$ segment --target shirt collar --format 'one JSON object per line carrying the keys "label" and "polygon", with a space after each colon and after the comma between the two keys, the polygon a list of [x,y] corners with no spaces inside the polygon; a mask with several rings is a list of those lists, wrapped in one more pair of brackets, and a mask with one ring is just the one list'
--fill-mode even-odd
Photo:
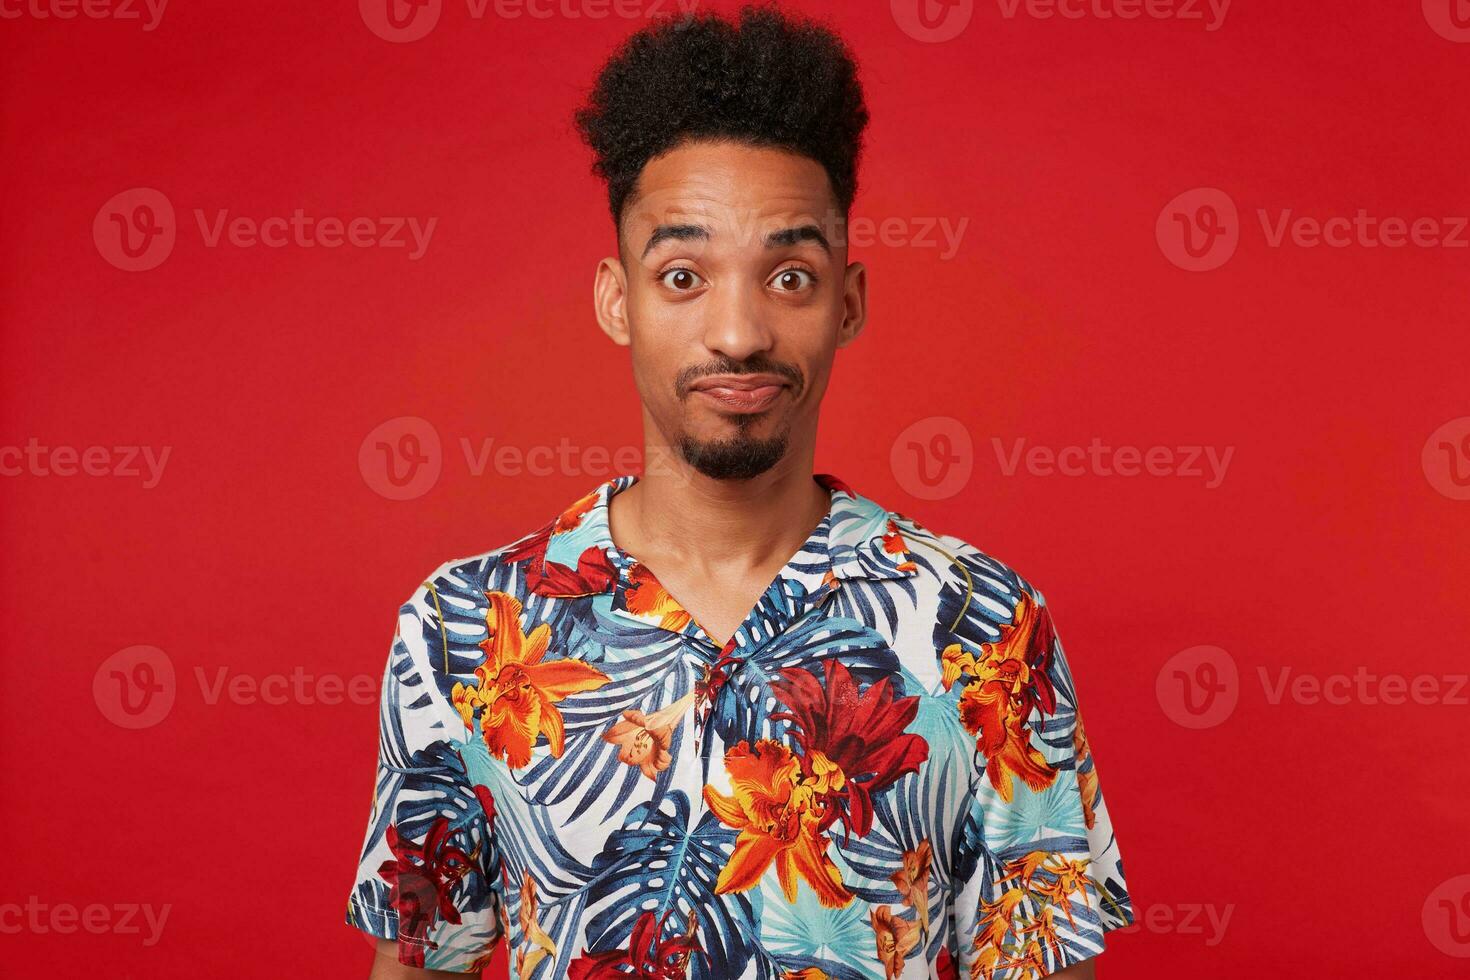
{"label": "shirt collar", "polygon": [[[622,553],[611,540],[608,515],[610,498],[638,480],[635,475],[622,475],[608,480],[572,504],[560,516],[513,551],[511,561],[529,557],[528,584],[533,592],[548,597],[568,597],[612,593],[621,574],[636,560]],[[829,580],[880,580],[905,578],[917,571],[891,513],[873,501],[856,493],[844,481],[824,473],[814,477],[831,494],[831,508],[789,565],[794,574],[815,586]]]}

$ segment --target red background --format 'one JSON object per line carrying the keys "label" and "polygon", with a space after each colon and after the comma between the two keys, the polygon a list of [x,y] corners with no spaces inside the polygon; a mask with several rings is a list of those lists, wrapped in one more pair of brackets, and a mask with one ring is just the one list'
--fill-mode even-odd
{"label": "red background", "polygon": [[[1347,975],[1375,963],[1415,977],[1464,975],[1468,963],[1436,949],[1420,918],[1432,890],[1470,868],[1463,705],[1270,704],[1256,672],[1447,674],[1466,671],[1470,504],[1437,491],[1420,458],[1432,431],[1469,413],[1466,249],[1270,246],[1255,214],[1466,216],[1469,47],[1432,31],[1418,2],[1298,4],[1237,0],[1215,32],[1198,21],[1036,18],[983,1],[959,38],[926,44],[899,30],[886,2],[792,4],[836,22],[862,60],[873,120],[856,217],[969,220],[959,251],[879,244],[854,250],[870,269],[872,317],[865,337],[840,357],[818,462],[864,493],[1010,562],[1045,591],[1067,647],[1138,909],[1235,906],[1222,941],[1161,926],[1110,938],[1103,977]],[[607,474],[572,465],[538,477],[469,472],[460,443],[620,448],[641,441],[627,360],[595,330],[589,294],[594,262],[613,247],[603,196],[568,120],[600,60],[640,19],[472,17],[454,0],[425,39],[391,44],[369,31],[353,4],[175,2],[154,31],[122,20],[14,18],[2,23],[0,445],[171,447],[161,481],[21,472],[0,478],[3,547],[0,821],[8,840],[0,903],[171,905],[159,943],[128,934],[0,933],[0,975],[148,977],[365,977],[369,945],[341,920],[368,811],[377,741],[372,705],[207,703],[194,674],[380,676],[399,604],[439,561],[492,548],[540,524]],[[403,249],[205,246],[193,209],[263,219],[302,208],[310,215],[438,217],[427,254],[411,262]],[[1226,478],[1004,475],[990,439],[1031,444],[1235,447]],[[1240,207],[1240,250],[1217,271],[1184,272],[1161,251],[1154,224],[1166,202],[1193,187],[1219,187]],[[1168,720],[1154,682],[1170,656],[1201,643],[1224,647],[1240,669],[1239,707],[1219,726],[1193,731]],[[112,196],[135,186],[162,191],[179,215],[175,250],[151,272],[116,269],[93,242],[92,219]],[[378,424],[403,415],[429,419],[443,440],[443,476],[415,500],[385,500],[358,466],[359,446]],[[91,689],[103,660],[138,643],[165,650],[177,673],[178,699],[164,721],[136,732],[111,723]],[[952,498],[920,501],[890,465],[888,449],[906,426],[934,415],[959,418],[974,438],[972,479]]]}

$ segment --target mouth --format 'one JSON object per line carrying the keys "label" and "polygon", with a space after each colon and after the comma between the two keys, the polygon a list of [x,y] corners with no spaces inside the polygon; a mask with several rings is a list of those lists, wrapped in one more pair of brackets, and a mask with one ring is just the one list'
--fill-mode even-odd
{"label": "mouth", "polygon": [[724,411],[737,414],[753,414],[767,410],[789,386],[788,381],[780,376],[766,374],[711,375],[700,379],[689,386],[691,393],[705,397],[713,401]]}

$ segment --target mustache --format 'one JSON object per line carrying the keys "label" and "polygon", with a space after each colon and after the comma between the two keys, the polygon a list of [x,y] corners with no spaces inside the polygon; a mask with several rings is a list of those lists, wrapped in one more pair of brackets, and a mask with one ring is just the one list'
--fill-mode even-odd
{"label": "mustache", "polygon": [[800,369],[794,365],[769,359],[761,354],[742,361],[722,356],[703,363],[689,366],[680,371],[675,380],[676,393],[681,400],[688,396],[690,387],[696,380],[717,375],[772,374],[782,378],[791,383],[793,395],[799,395],[804,387],[804,377]]}

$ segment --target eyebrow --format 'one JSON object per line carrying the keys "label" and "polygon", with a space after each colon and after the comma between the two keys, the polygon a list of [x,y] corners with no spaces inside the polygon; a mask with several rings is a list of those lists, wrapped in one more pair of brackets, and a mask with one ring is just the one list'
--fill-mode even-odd
{"label": "eyebrow", "polygon": [[768,234],[765,239],[765,247],[770,248],[782,247],[795,244],[799,242],[815,242],[826,252],[831,253],[830,245],[827,239],[820,229],[814,224],[808,224],[774,231]]}
{"label": "eyebrow", "polygon": [[[764,246],[768,249],[788,246],[802,242],[813,242],[830,254],[830,243],[815,223],[771,231],[764,237]],[[658,245],[669,240],[685,241],[696,240],[708,241],[711,236],[709,230],[703,226],[691,224],[658,225],[649,237],[641,255],[646,256]]]}

